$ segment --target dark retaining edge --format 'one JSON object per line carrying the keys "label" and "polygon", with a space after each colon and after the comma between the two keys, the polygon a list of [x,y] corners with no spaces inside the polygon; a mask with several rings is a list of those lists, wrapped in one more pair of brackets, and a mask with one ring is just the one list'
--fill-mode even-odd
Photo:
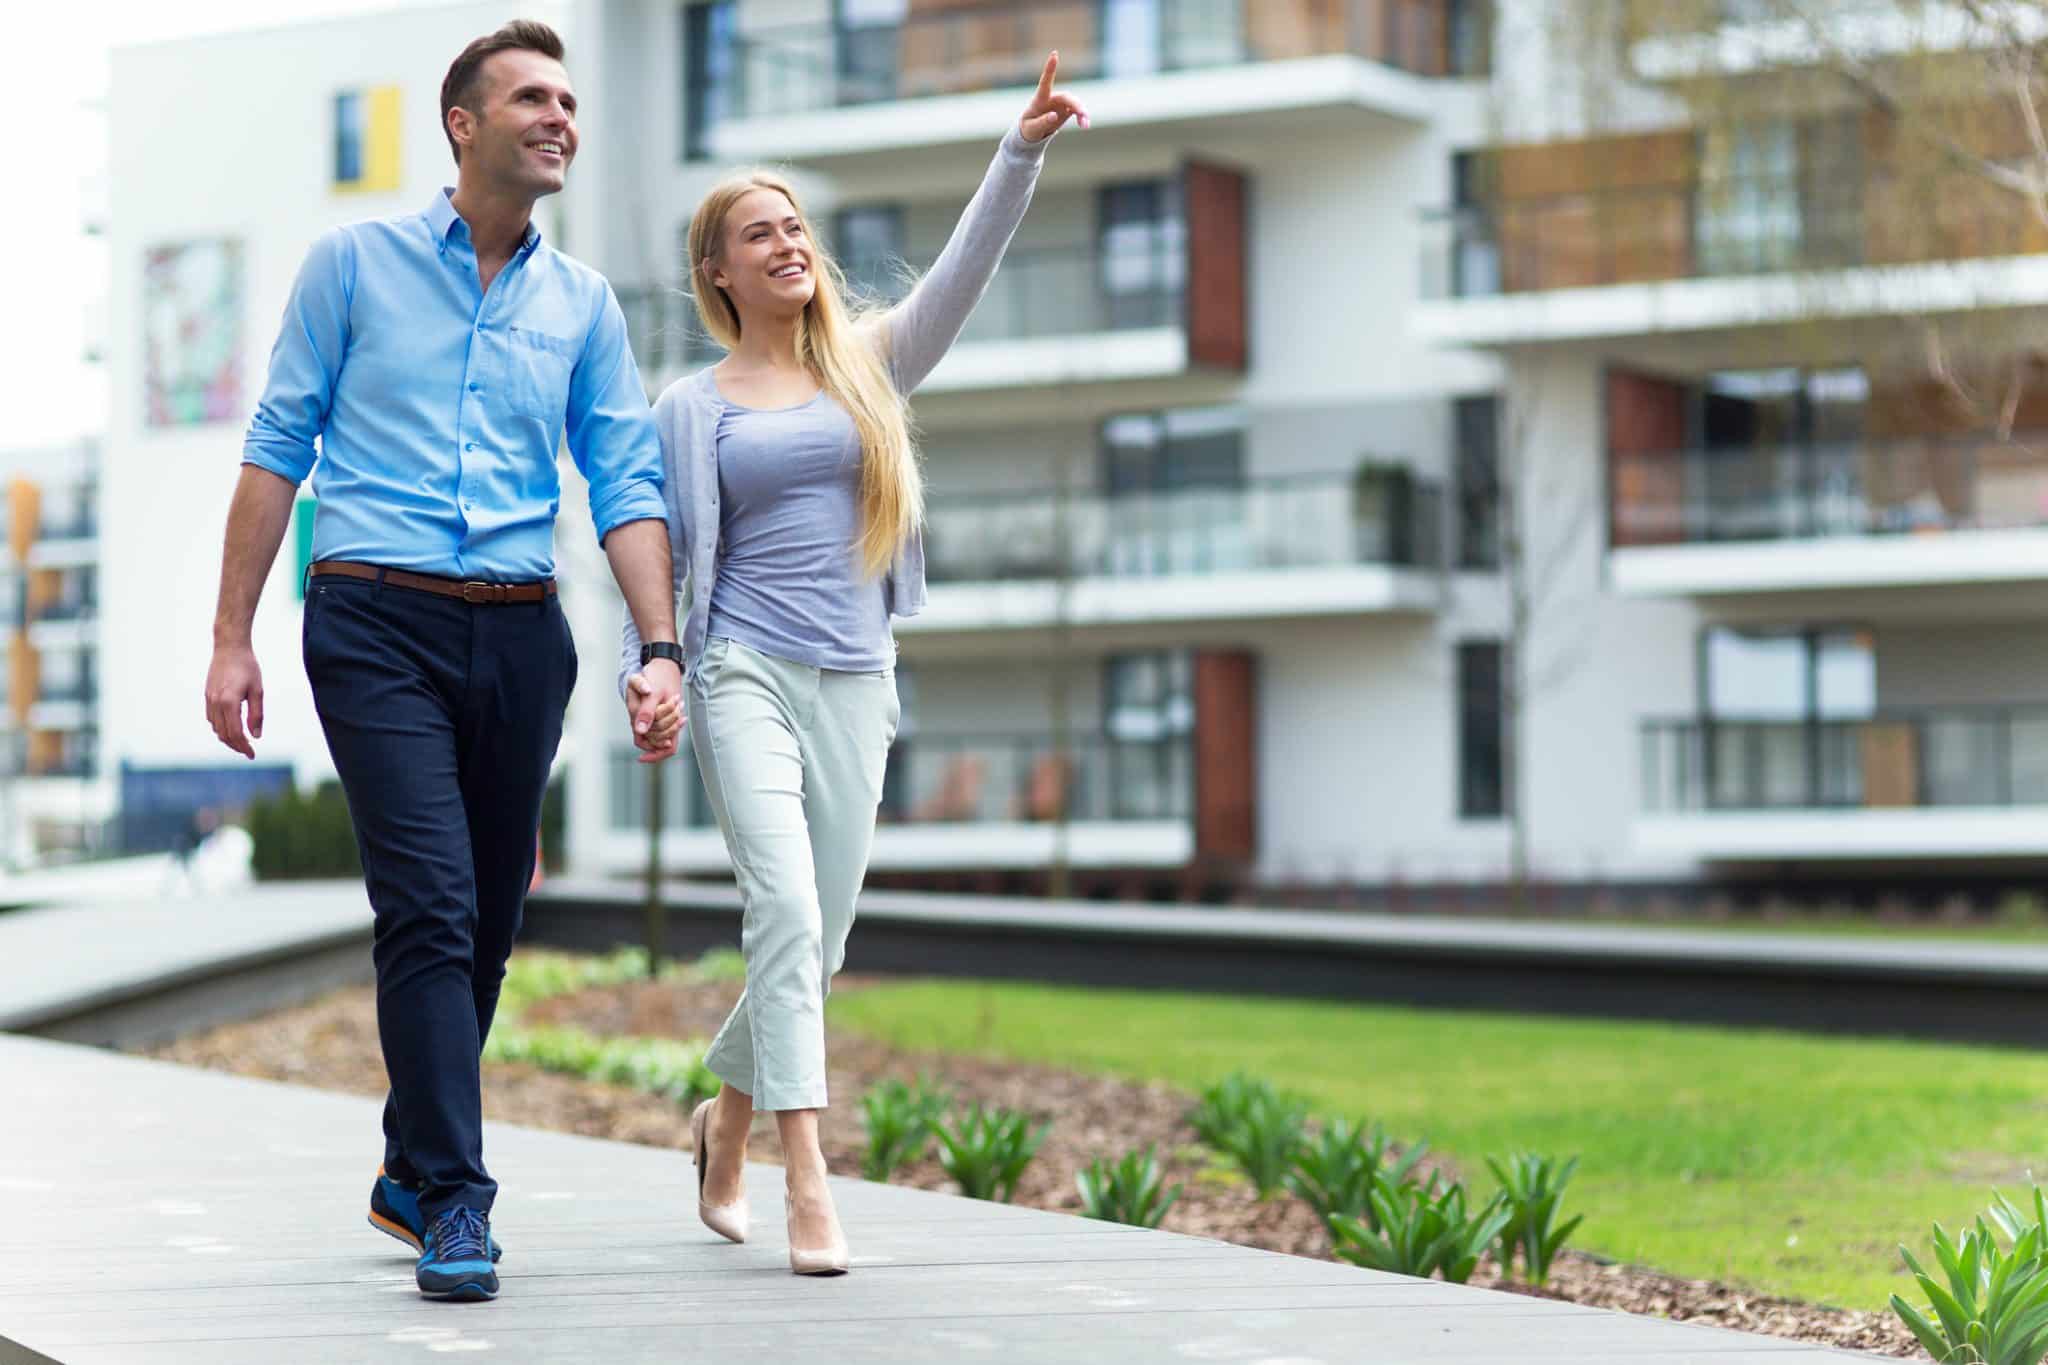
{"label": "dark retaining edge", "polygon": [[220,1024],[238,1021],[304,1002],[331,989],[369,982],[373,977],[368,924],[361,927],[120,985],[70,1000],[52,1008],[0,1017],[0,1030],[60,1041],[112,1048],[127,1048],[167,1041]]}
{"label": "dark retaining edge", "polygon": [[[1789,1028],[1803,1031],[2048,1046],[2048,950],[1784,938],[1775,935],[1512,925],[1497,928],[1443,920],[1031,901],[1006,898],[872,892],[863,896],[845,967],[856,972],[1022,980],[1098,986],[1194,990],[1512,1012]],[[528,900],[522,941],[591,953],[646,941],[641,893],[621,883],[556,881]],[[665,950],[681,958],[739,941],[738,893],[730,886],[671,883],[665,893]]]}

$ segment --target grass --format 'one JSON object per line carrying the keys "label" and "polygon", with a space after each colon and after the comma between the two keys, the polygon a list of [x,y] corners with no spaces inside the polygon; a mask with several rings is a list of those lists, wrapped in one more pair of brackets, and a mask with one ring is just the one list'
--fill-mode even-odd
{"label": "grass", "polygon": [[997,1056],[1196,1089],[1240,1068],[1310,1097],[1320,1112],[1382,1121],[1397,1138],[1421,1138],[1458,1163],[1482,1194],[1492,1186],[1482,1158],[1520,1148],[1584,1158],[1565,1205],[1588,1215],[1572,1245],[1678,1275],[1729,1280],[1762,1291],[1848,1307],[1882,1309],[1890,1292],[1909,1285],[1895,1246],[1923,1247],[1936,1218],[1952,1229],[1986,1207],[1993,1186],[2017,1191],[2037,1161],[2048,1176],[2048,1055],[1980,1047],[1820,1038],[1776,1032],[1444,1012],[1263,999],[969,982],[908,982],[833,996],[834,1025],[904,1047]]}

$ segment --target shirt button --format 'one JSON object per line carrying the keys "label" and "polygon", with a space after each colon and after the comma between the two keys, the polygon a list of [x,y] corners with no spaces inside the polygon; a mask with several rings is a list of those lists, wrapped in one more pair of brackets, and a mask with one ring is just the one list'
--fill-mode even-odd
{"label": "shirt button", "polygon": [[474,452],[477,448],[474,442],[465,443],[464,448],[466,452]]}
{"label": "shirt button", "polygon": [[480,385],[473,382],[468,384],[468,390],[471,392],[478,392],[480,389]]}

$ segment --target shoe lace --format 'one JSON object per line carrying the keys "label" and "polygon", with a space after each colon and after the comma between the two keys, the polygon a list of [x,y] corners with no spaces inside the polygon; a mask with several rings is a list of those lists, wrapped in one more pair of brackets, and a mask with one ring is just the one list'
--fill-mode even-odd
{"label": "shoe lace", "polygon": [[456,1206],[443,1211],[435,1220],[430,1235],[436,1259],[452,1260],[477,1259],[487,1255],[487,1222],[481,1214],[467,1207]]}

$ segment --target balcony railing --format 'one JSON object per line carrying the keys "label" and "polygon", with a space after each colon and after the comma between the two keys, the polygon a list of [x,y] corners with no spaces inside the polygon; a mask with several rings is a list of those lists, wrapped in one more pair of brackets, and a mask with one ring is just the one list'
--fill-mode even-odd
{"label": "balcony railing", "polygon": [[1989,436],[1933,437],[1642,453],[1613,454],[1614,544],[1628,546],[2020,528],[2048,525],[2048,433],[2026,432],[2005,440]]}
{"label": "balcony railing", "polygon": [[938,583],[1097,576],[1152,577],[1293,568],[1325,568],[1367,564],[1434,569],[1443,559],[1442,490],[1395,470],[1374,468],[1349,477],[1315,476],[1259,481],[1236,487],[1194,488],[1151,493],[1059,495],[1051,491],[966,498],[935,497],[927,511],[927,573]]}
{"label": "balcony railing", "polygon": [[[1014,249],[1006,253],[999,271],[960,335],[961,342],[1003,341],[1101,333],[1178,325],[1182,322],[1184,255],[1179,246],[1161,242],[1148,249],[1106,251],[1090,246]],[[692,299],[676,289],[631,289],[618,292],[637,362],[644,376],[717,362],[726,352],[703,333]],[[887,302],[904,292],[896,275],[885,269],[874,272],[880,282],[861,291]]]}
{"label": "balcony railing", "polygon": [[1857,720],[1649,720],[1642,726],[1644,810],[1656,814],[1728,811],[2012,806],[2048,804],[2048,703],[2007,706],[1961,707],[1892,712]]}
{"label": "balcony railing", "polygon": [[1148,821],[1190,818],[1193,798],[1192,757],[1186,736],[1123,742],[1094,734],[1072,736],[1062,749],[1044,734],[955,736],[919,734],[901,739],[890,757],[880,819],[887,824],[1050,822],[1061,816],[1073,821]]}
{"label": "balcony railing", "polygon": [[[1192,757],[1187,736],[1124,742],[1091,733],[1073,736],[1061,751],[1047,735],[908,735],[900,738],[890,757],[879,818],[886,824],[1045,822],[1057,819],[1064,804],[1066,819],[1077,821],[1146,821],[1190,818],[1193,798]],[[662,764],[664,829],[707,829],[716,824],[693,759],[686,751],[679,759]],[[623,745],[610,754],[608,813],[613,830],[635,832],[646,829],[647,771]]]}
{"label": "balcony railing", "polygon": [[794,26],[756,29],[737,40],[731,85],[705,102],[730,118],[770,117],[1034,84],[1048,51],[1059,50],[1064,80],[1090,80],[1346,53],[1424,75],[1470,74],[1452,66],[1483,64],[1482,46],[1454,23],[1446,0],[1381,0],[1376,4],[1334,4],[1321,0],[1026,0],[1021,4],[912,14],[895,24]]}
{"label": "balcony railing", "polygon": [[1685,279],[1836,270],[1850,267],[2018,255],[2043,250],[2043,230],[2019,198],[1989,193],[1982,184],[1957,190],[1920,179],[1876,175],[1819,182],[1809,177],[1728,178],[1472,203],[1424,215],[1423,291],[1430,297],[1468,297]]}
{"label": "balcony railing", "polygon": [[98,535],[98,523],[96,510],[88,506],[62,516],[45,515],[40,519],[37,531],[38,538],[42,540],[92,539]]}

